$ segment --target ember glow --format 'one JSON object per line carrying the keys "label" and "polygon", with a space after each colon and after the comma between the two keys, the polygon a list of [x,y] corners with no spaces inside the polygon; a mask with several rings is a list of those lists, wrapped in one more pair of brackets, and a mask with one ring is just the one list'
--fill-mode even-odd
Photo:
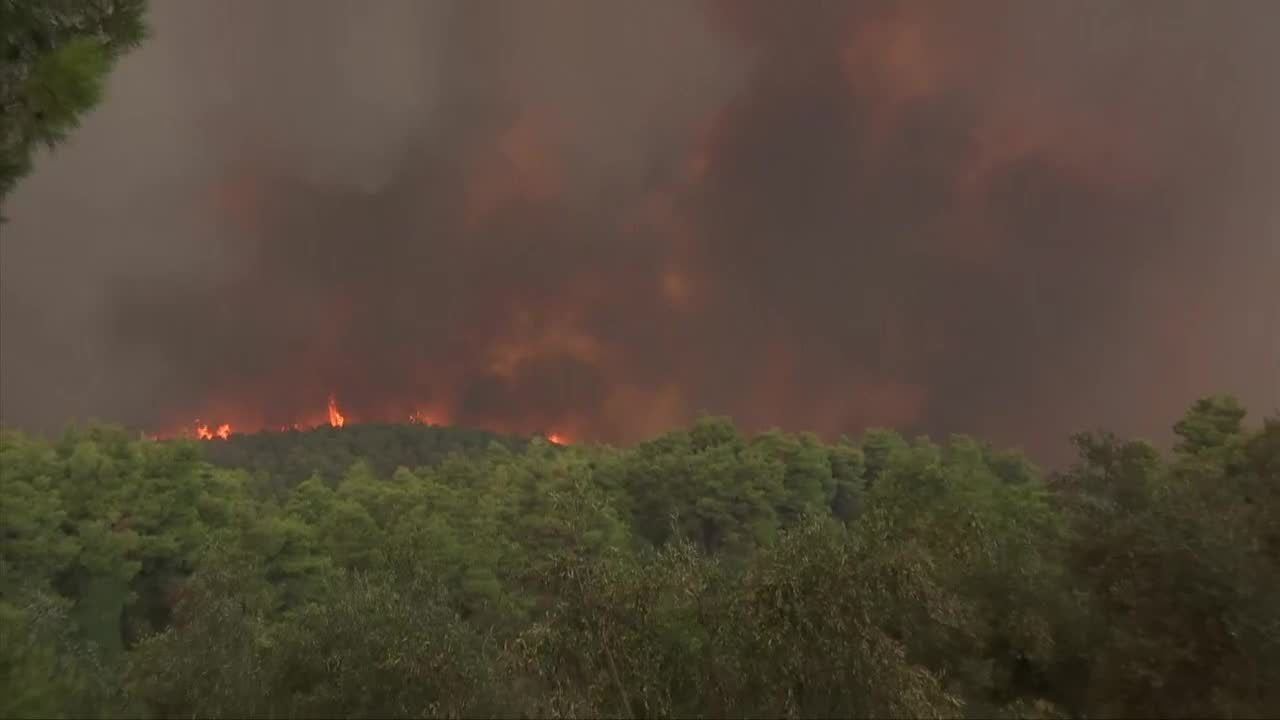
{"label": "ember glow", "polygon": [[443,424],[440,420],[440,416],[436,413],[420,410],[416,410],[409,415],[408,420],[409,424],[417,424],[429,426],[435,426]]}

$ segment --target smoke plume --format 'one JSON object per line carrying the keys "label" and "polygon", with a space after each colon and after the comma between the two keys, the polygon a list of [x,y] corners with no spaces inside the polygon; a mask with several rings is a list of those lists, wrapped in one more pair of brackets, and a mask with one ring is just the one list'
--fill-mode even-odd
{"label": "smoke plume", "polygon": [[1097,424],[1155,437],[1197,395],[1233,391],[1262,414],[1280,407],[1280,112],[1279,4],[1260,2],[708,2],[376,2],[202,0],[154,5],[152,40],[118,68],[105,104],[12,198],[0,245],[0,411],[4,423],[47,430],[72,416],[94,416],[160,430],[202,419],[248,430],[322,421],[332,393],[349,421],[421,418],[513,431],[553,431],[577,439],[630,442],[705,412],[730,414],[750,428],[810,429],[832,436],[888,424],[913,432],[978,434],[1058,463],[1067,433]]}

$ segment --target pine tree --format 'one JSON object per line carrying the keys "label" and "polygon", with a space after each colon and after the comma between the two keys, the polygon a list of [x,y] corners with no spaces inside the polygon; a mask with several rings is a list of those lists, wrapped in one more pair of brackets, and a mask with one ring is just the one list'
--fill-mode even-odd
{"label": "pine tree", "polygon": [[0,202],[12,191],[18,181],[31,170],[32,156],[38,146],[52,147],[64,140],[102,97],[106,78],[120,56],[141,43],[145,36],[145,0],[0,0]]}

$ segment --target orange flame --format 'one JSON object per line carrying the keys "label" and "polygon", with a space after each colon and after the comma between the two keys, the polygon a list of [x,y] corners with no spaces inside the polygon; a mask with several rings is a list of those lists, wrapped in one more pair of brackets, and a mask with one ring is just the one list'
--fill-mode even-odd
{"label": "orange flame", "polygon": [[197,440],[212,440],[216,438],[224,440],[228,439],[232,432],[230,424],[224,423],[217,425],[215,429],[211,430],[209,426],[198,419],[195,422],[194,434]]}
{"label": "orange flame", "polygon": [[330,395],[328,401],[328,421],[331,426],[339,428],[344,426],[345,422],[345,418],[338,408],[334,395]]}
{"label": "orange flame", "polygon": [[[328,395],[324,415],[311,414],[300,421],[286,424],[255,424],[242,418],[235,423],[208,423],[198,418],[185,425],[179,425],[174,430],[144,435],[149,438],[161,439],[190,438],[204,441],[229,440],[232,435],[266,431],[291,432],[303,432],[328,425],[334,428],[344,428],[348,418],[339,405],[335,392]],[[452,421],[447,409],[430,403],[413,408],[412,404],[407,414],[394,413],[411,425],[434,427],[448,426]],[[564,430],[553,432],[543,430],[540,435],[546,442],[559,446],[570,446],[575,440]],[[520,432],[510,427],[490,427],[490,430],[497,432]],[[386,414],[369,416],[373,418],[387,418]]]}
{"label": "orange flame", "polygon": [[[190,429],[182,428],[172,432],[156,433],[155,438],[187,437],[207,441],[216,439],[227,440],[235,431],[231,423],[208,424],[196,417]],[[327,411],[327,423],[333,427],[343,427],[347,419],[337,405],[335,396],[331,394],[328,398]],[[279,426],[279,432],[300,431],[322,425],[325,420],[311,420],[310,422],[296,423]],[[425,415],[419,414],[420,422],[428,422]]]}

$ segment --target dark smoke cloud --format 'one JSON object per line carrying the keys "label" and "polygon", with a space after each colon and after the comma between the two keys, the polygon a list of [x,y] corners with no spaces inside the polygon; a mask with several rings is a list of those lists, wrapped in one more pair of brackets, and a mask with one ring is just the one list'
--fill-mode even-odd
{"label": "dark smoke cloud", "polygon": [[413,413],[500,429],[565,431],[578,438],[631,441],[704,411],[730,413],[746,424],[846,433],[885,423],[920,432],[974,432],[1060,461],[1066,433],[1096,424],[1156,436],[1191,399],[1206,392],[1233,391],[1262,413],[1280,404],[1280,96],[1272,75],[1280,54],[1269,33],[1280,19],[1275,3],[1088,3],[464,2],[445,3],[209,2],[156,5],[154,41],[121,66],[105,107],[14,196],[1,243],[0,408],[5,423],[46,428],[72,415],[97,415],[156,429],[218,417],[245,428],[318,421],[332,392],[352,419],[402,419]]}

